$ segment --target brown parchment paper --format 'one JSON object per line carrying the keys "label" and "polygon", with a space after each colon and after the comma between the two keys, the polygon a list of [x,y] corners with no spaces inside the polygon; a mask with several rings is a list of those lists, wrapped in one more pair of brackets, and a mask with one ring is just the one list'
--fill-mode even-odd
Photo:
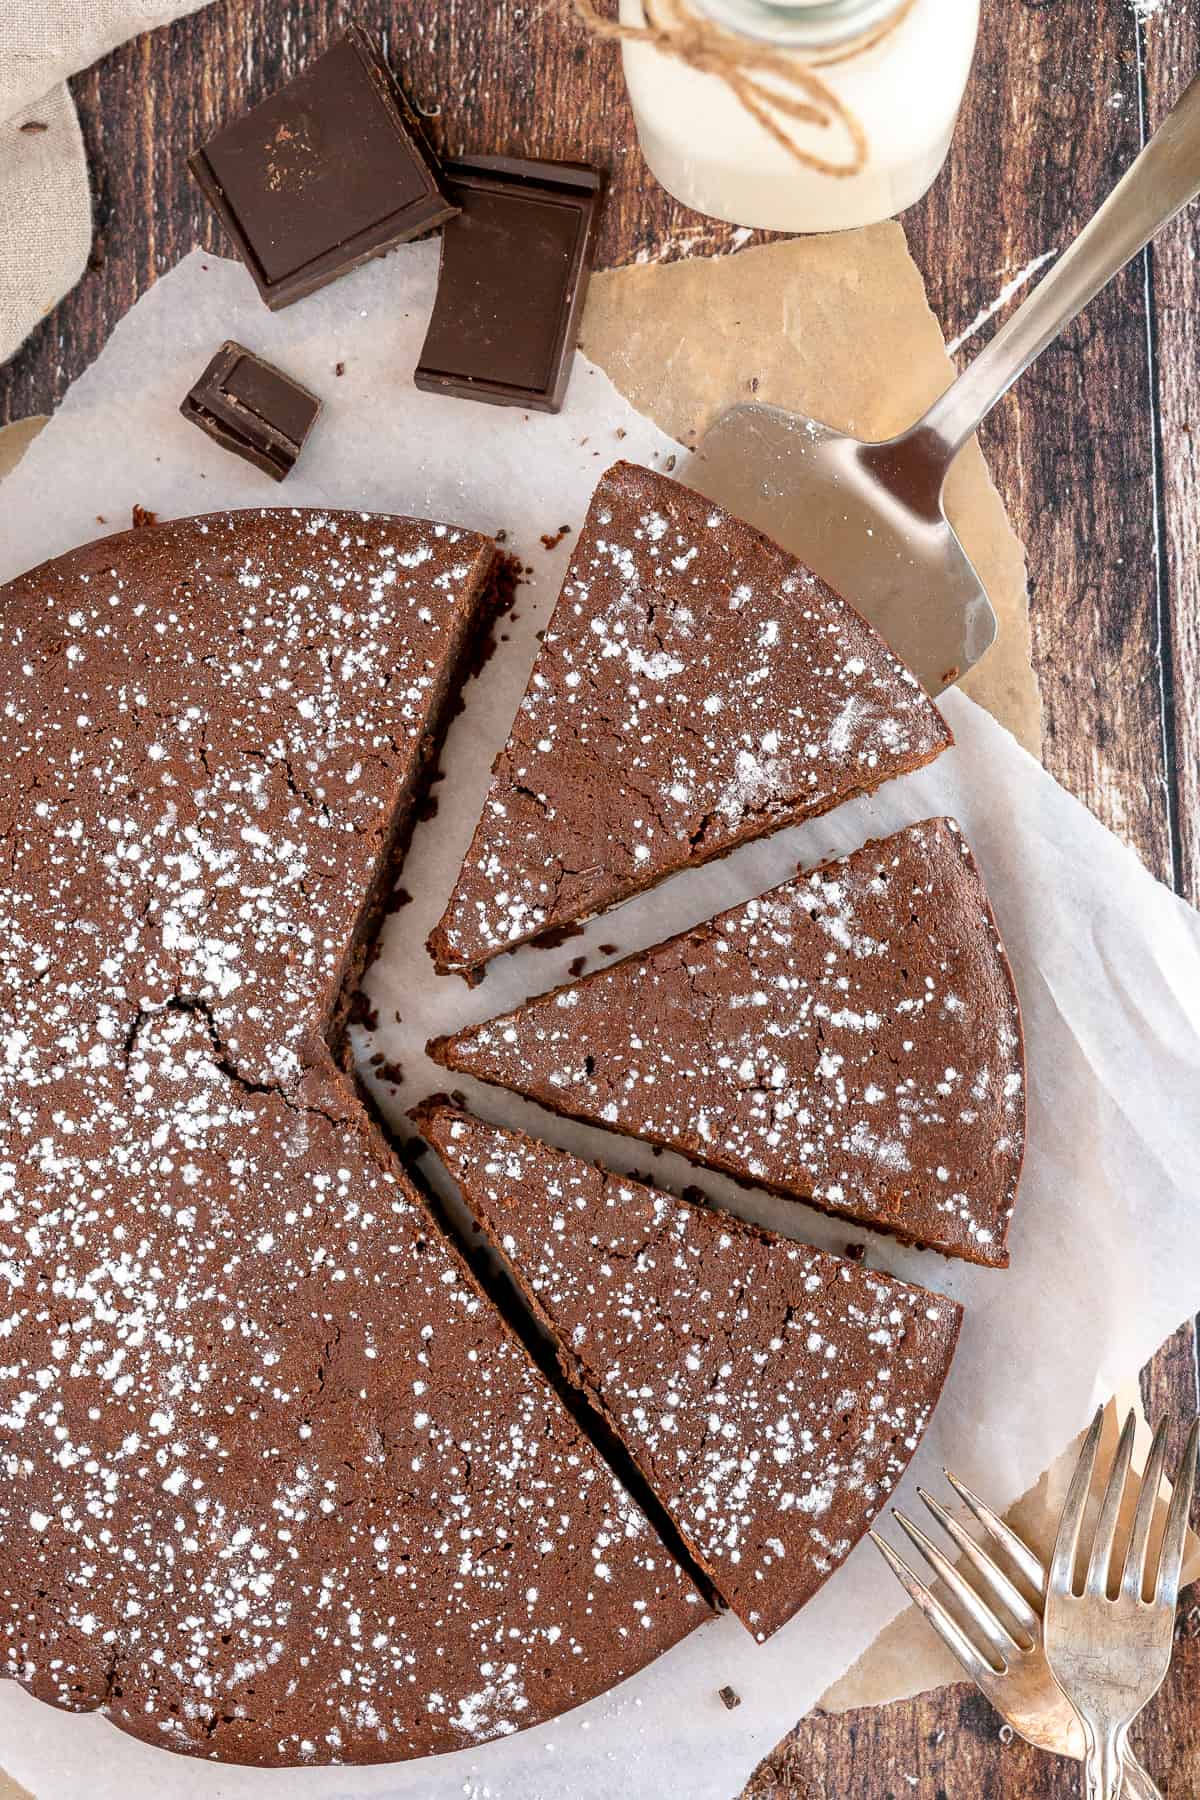
{"label": "brown parchment paper", "polygon": [[[865,230],[756,247],[731,256],[625,268],[592,277],[580,345],[636,407],[678,440],[691,446],[726,407],[750,397],[805,414],[864,438],[883,438],[911,424],[952,379],[955,372],[900,225],[889,223]],[[1000,621],[997,642],[961,685],[1037,756],[1041,750],[1041,701],[1031,662],[1024,552],[974,441],[954,464],[947,492],[948,512],[984,582]]]}
{"label": "brown parchment paper", "polygon": [[[0,480],[16,467],[28,446],[37,436],[47,421],[45,415],[34,415],[0,428]],[[0,1788],[0,1800],[5,1800],[3,1792]]]}

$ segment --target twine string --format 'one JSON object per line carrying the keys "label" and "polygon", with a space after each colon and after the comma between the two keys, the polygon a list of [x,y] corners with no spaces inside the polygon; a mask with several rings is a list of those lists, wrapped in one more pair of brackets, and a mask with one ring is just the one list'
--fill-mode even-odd
{"label": "twine string", "polygon": [[[599,0],[572,0],[578,17],[593,36],[608,40],[645,43],[697,71],[717,77],[764,130],[803,166],[817,173],[840,179],[860,174],[869,159],[869,142],[863,125],[820,71],[867,53],[892,34],[914,8],[918,0],[899,0],[895,10],[879,23],[827,54],[809,59],[733,33],[696,13],[689,0],[641,0],[644,25],[626,25],[599,11]],[[840,124],[849,139],[851,155],[837,162],[801,145],[781,119],[794,123],[830,129]]]}

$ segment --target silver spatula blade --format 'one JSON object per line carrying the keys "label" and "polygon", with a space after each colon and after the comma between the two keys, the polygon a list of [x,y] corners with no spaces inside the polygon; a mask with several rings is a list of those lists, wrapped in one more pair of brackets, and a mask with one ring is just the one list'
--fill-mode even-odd
{"label": "silver spatula blade", "polygon": [[863,613],[934,694],[958,679],[982,656],[995,637],[996,618],[976,573],[942,511],[944,478],[958,452],[1019,375],[1154,234],[1200,193],[1200,83],[1196,77],[1084,230],[981,353],[911,429],[882,444],[861,444],[821,424],[759,403],[735,407],[713,424],[681,475],[690,486],[755,525],[792,552]]}
{"label": "silver spatula blade", "polygon": [[763,404],[735,406],[715,422],[680,473],[682,482],[754,525],[794,554],[867,618],[933,695],[959,679],[988,649],[996,635],[997,619],[978,575],[955,534],[940,512],[930,517],[903,503],[863,458],[863,446],[819,423]]}

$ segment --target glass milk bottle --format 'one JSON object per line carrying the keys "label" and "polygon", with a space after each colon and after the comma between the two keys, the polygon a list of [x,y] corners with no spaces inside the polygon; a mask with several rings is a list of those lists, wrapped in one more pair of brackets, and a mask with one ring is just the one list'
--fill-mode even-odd
{"label": "glass milk bottle", "polygon": [[[866,225],[895,215],[919,199],[937,176],[947,153],[973,56],[979,23],[979,0],[703,0],[620,0],[624,68],[642,149],[652,173],[672,195],[694,209],[738,225],[793,233],[826,232]],[[800,118],[769,105],[772,93],[822,114],[822,119]],[[660,29],[680,54],[628,34],[649,27]],[[773,127],[754,115],[763,100]],[[738,95],[749,83],[752,105]],[[703,52],[695,55],[698,26]]]}

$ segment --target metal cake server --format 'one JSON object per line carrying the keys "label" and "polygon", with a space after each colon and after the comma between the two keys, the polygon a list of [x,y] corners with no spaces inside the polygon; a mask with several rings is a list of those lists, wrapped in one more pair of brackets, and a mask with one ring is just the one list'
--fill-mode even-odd
{"label": "metal cake server", "polygon": [[[937,1597],[882,1537],[872,1531],[873,1539],[908,1594],[967,1673],[1009,1725],[1036,1748],[1082,1761],[1087,1749],[1084,1726],[1054,1680],[1043,1647],[1041,1618],[1047,1570],[1022,1538],[964,1484],[946,1470],[947,1479],[988,1537],[1024,1582],[1024,1590],[935,1498],[918,1488],[923,1503],[970,1565],[970,1579],[910,1520],[897,1510],[894,1516],[927,1563],[956,1611]],[[1127,1746],[1125,1750],[1123,1800],[1163,1800],[1159,1790]]]}
{"label": "metal cake server", "polygon": [[910,429],[882,443],[862,443],[819,422],[761,404],[736,405],[712,425],[680,476],[688,485],[759,528],[802,560],[864,613],[934,695],[954,682],[982,656],[995,638],[997,621],[983,585],[943,511],[943,487],[950,465],[978,426],[1026,368],[1132,257],[1200,191],[1200,77],[1196,78],[1082,233],[970,366]]}

